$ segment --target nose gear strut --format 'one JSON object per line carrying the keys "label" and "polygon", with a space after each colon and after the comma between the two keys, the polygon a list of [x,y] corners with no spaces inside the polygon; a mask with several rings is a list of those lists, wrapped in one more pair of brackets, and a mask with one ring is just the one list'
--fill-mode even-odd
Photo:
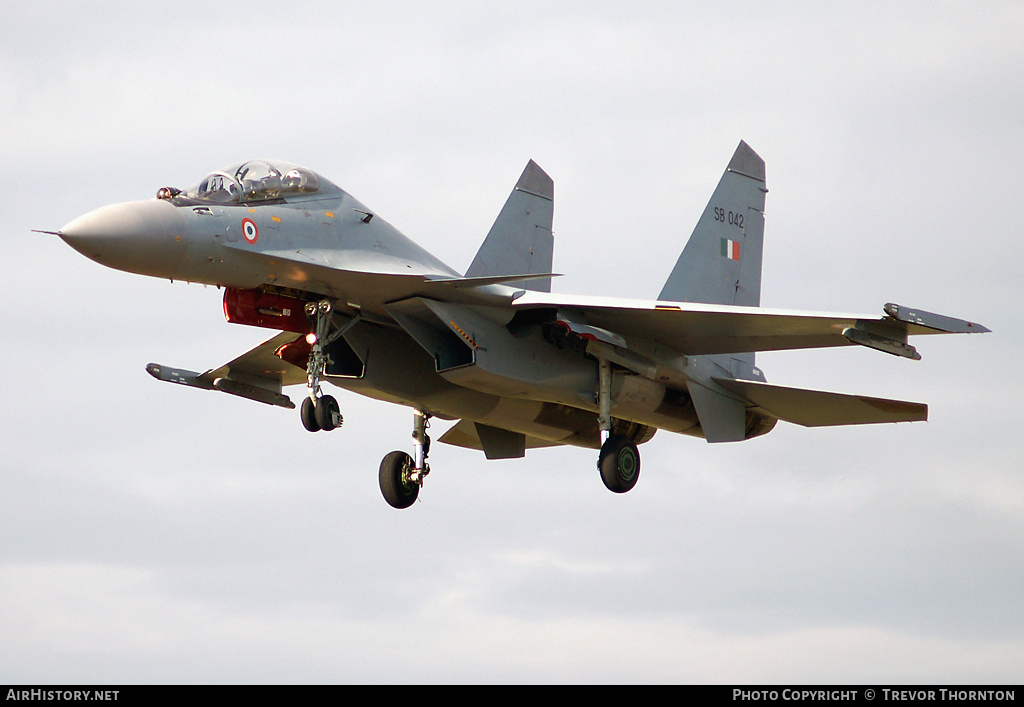
{"label": "nose gear strut", "polygon": [[305,304],[305,311],[313,326],[311,349],[307,365],[307,379],[308,397],[304,400],[300,409],[300,415],[303,426],[309,431],[314,432],[322,430],[328,431],[342,427],[343,420],[337,400],[332,396],[322,394],[320,384],[326,365],[332,362],[325,348],[351,327],[360,317],[357,315],[330,333],[334,310],[332,302],[325,300]]}

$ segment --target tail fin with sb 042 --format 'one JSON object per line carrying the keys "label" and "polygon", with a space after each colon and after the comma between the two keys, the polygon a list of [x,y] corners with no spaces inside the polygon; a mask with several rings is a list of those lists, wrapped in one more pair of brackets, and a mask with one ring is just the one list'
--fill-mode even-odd
{"label": "tail fin with sb 042", "polygon": [[744,306],[759,306],[766,188],[765,183],[765,162],[742,140],[659,295],[658,300]]}

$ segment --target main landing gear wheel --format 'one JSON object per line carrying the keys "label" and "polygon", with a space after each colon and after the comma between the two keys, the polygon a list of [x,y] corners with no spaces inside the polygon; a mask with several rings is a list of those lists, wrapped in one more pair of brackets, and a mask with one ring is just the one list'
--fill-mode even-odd
{"label": "main landing gear wheel", "polygon": [[389,505],[397,509],[407,508],[417,500],[418,494],[430,469],[427,460],[431,440],[426,431],[429,426],[429,414],[414,408],[413,438],[414,442],[414,452],[413,456],[401,451],[394,451],[385,456],[381,463],[379,473],[379,482],[382,494]]}
{"label": "main landing gear wheel", "polygon": [[637,446],[632,439],[624,435],[611,435],[601,447],[598,464],[602,480],[608,489],[616,493],[625,493],[632,489],[638,481],[640,470],[640,459]]}
{"label": "main landing gear wheel", "polygon": [[640,469],[640,458],[636,443],[630,437],[620,434],[612,434],[613,422],[611,415],[611,392],[612,372],[611,363],[605,359],[598,359],[598,389],[597,393],[598,413],[598,427],[603,440],[597,465],[603,482],[608,489],[616,493],[625,493],[632,489],[638,481]]}
{"label": "main landing gear wheel", "polygon": [[412,479],[412,475],[414,463],[412,458],[407,452],[395,451],[386,455],[381,463],[379,473],[379,482],[382,494],[389,505],[397,509],[407,508],[415,502],[421,485]]}

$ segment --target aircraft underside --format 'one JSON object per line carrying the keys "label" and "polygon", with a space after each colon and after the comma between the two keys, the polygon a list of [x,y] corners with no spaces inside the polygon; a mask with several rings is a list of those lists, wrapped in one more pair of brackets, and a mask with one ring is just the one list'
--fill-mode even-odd
{"label": "aircraft underside", "polygon": [[[310,431],[333,430],[342,422],[336,399],[320,391],[322,381],[369,397],[413,408],[414,454],[390,453],[382,465],[382,490],[390,504],[404,508],[429,472],[427,422],[432,417],[459,421],[440,438],[442,442],[483,451],[488,459],[518,458],[531,448],[568,445],[604,450],[599,463],[606,486],[617,493],[630,490],[638,477],[640,459],[635,447],[651,439],[658,428],[698,437],[704,436],[697,411],[688,390],[666,386],[587,354],[587,339],[567,329],[553,312],[533,312],[518,322],[490,322],[482,309],[467,321],[468,311],[418,299],[389,306],[394,322],[368,321],[357,315],[336,314],[329,300],[305,305],[311,320],[308,328],[318,333],[311,345],[305,337],[281,347],[275,354],[299,368],[306,363],[308,395],[300,410],[304,426]],[[493,343],[502,336],[511,337],[526,364],[507,365],[507,358],[492,359],[477,338]],[[777,420],[746,410],[744,438],[768,433]],[[432,319],[434,308],[440,308],[457,335],[446,336]]]}

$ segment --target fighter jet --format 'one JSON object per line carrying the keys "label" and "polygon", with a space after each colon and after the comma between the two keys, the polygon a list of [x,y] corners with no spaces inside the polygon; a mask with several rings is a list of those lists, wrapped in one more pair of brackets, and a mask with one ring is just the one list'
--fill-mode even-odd
{"label": "fighter jet", "polygon": [[926,404],[770,385],[754,360],[757,351],[860,345],[909,359],[920,359],[909,335],[988,332],[982,325],[896,304],[884,304],[882,316],[809,313],[760,308],[760,293],[766,185],[764,160],[741,141],[656,300],[631,300],[551,294],[553,247],[553,180],[530,160],[465,274],[460,274],[424,250],[347,192],[309,169],[273,160],[256,160],[215,171],[187,190],[163,186],[154,199],[106,206],[79,217],[55,233],[73,248],[103,265],[138,274],[223,287],[223,311],[228,322],[276,330],[274,337],[223,365],[201,373],[150,363],[146,370],[157,379],[295,409],[283,387],[306,385],[299,411],[302,425],[311,432],[336,430],[344,422],[336,398],[323,392],[324,383],[413,409],[413,450],[387,453],[379,467],[380,489],[389,505],[403,509],[415,502],[429,470],[429,419],[456,421],[439,441],[482,451],[488,459],[518,458],[533,448],[567,445],[599,449],[597,468],[606,487],[617,494],[632,490],[640,475],[639,447],[661,429],[718,443],[746,440],[769,433],[780,420],[808,427],[926,420]]}

